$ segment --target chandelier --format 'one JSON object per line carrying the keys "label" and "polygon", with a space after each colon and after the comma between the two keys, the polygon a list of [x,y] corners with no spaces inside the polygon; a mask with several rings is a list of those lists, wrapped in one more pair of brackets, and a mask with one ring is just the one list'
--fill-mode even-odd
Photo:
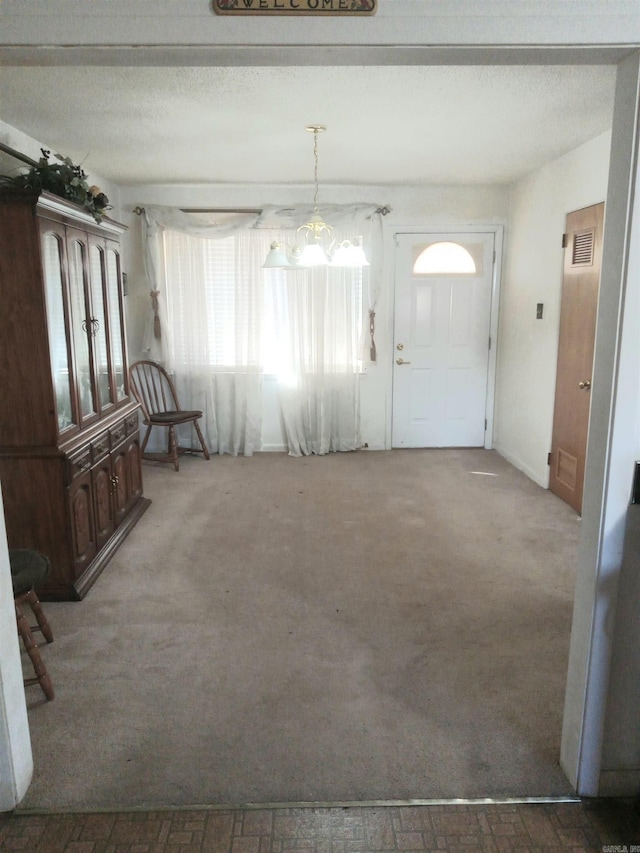
{"label": "chandelier", "polygon": [[369,265],[361,245],[355,244],[348,240],[336,242],[333,228],[323,220],[318,207],[318,134],[327,130],[325,125],[313,124],[304,129],[314,134],[314,203],[312,215],[308,222],[297,228],[297,244],[291,247],[284,243],[273,241],[262,268],[301,269],[329,265],[339,267],[360,267]]}

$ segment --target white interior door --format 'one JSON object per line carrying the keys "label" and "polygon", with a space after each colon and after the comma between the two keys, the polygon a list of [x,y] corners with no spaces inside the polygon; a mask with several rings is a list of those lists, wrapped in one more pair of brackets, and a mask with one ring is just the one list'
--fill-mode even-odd
{"label": "white interior door", "polygon": [[485,439],[490,342],[492,285],[494,258],[494,233],[444,233],[396,234],[393,401],[392,414],[392,447],[465,447],[484,446]]}

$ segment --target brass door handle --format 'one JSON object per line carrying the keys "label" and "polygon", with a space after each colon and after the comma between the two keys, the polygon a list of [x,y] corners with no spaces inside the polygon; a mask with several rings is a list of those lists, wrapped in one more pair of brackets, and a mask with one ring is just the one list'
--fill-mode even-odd
{"label": "brass door handle", "polygon": [[579,383],[579,387],[580,389],[589,390],[591,386],[591,381],[587,380]]}
{"label": "brass door handle", "polygon": [[397,358],[396,360],[396,364],[399,365],[407,365],[411,363],[410,361],[407,361],[401,358]]}

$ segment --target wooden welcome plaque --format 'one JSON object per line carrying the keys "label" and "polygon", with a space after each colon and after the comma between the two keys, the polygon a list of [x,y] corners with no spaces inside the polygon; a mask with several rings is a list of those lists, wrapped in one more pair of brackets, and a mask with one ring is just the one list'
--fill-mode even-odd
{"label": "wooden welcome plaque", "polygon": [[245,15],[276,14],[290,15],[294,14],[317,15],[370,15],[375,14],[377,7],[377,0],[213,0],[214,11],[218,14],[240,14]]}

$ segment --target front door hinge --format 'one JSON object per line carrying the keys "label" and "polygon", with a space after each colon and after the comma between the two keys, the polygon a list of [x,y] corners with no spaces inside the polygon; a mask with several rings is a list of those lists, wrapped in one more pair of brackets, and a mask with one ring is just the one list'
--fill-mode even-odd
{"label": "front door hinge", "polygon": [[551,464],[551,456],[552,456],[551,452],[549,452],[547,458],[547,465],[550,466]]}
{"label": "front door hinge", "polygon": [[492,340],[491,336],[489,336],[488,347],[489,350],[491,350],[492,344]]}
{"label": "front door hinge", "polygon": [[488,424],[487,421],[487,420],[485,417],[484,424],[484,429],[486,432]]}
{"label": "front door hinge", "polygon": [[568,243],[568,236],[565,232],[562,236],[562,248],[566,248]]}

